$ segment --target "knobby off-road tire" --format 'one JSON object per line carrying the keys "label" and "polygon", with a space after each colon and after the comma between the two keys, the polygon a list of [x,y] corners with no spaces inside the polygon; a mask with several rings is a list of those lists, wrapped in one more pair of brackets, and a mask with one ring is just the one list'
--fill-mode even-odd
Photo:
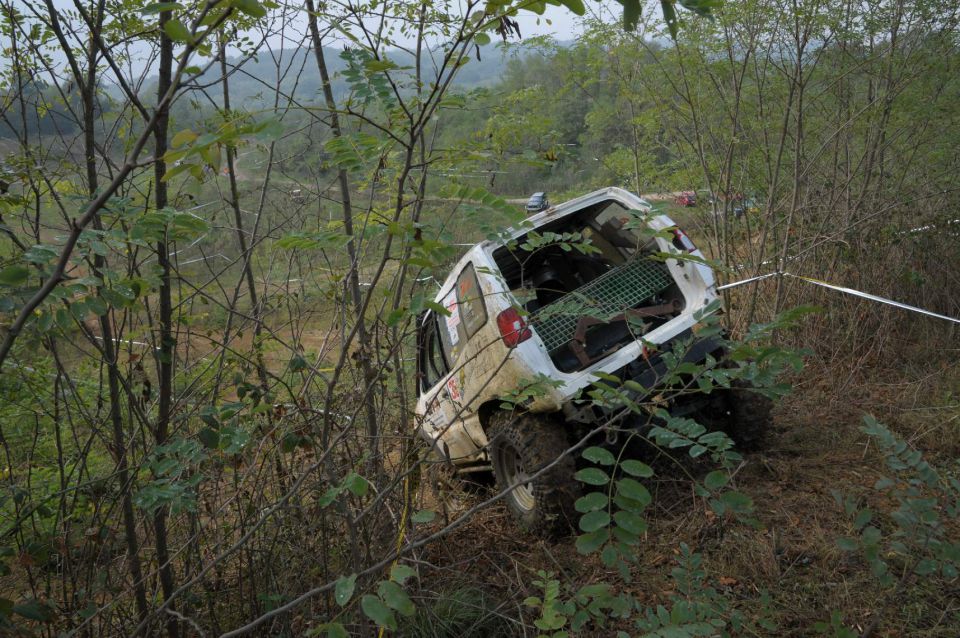
{"label": "knobby off-road tire", "polygon": [[515,485],[516,487],[504,496],[505,503],[522,528],[530,532],[556,535],[568,532],[576,523],[576,513],[573,505],[578,493],[578,482],[574,479],[575,461],[569,453],[533,480],[527,479],[560,457],[568,447],[562,425],[534,415],[524,414],[512,414],[503,412],[493,416],[488,431],[491,458],[498,492]]}
{"label": "knobby off-road tire", "polygon": [[725,430],[734,441],[739,449],[750,451],[761,449],[772,426],[772,419],[771,414],[773,403],[769,398],[752,391],[749,382],[735,381],[732,386],[727,399],[729,413]]}

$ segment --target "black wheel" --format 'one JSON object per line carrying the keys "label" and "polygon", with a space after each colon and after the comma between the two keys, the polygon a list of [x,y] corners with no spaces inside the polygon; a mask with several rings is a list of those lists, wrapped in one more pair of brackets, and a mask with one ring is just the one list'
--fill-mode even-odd
{"label": "black wheel", "polygon": [[515,486],[504,498],[508,508],[524,529],[533,532],[562,533],[575,524],[576,517],[573,505],[578,493],[577,483],[574,478],[575,464],[571,455],[564,456],[555,464],[534,479],[530,477],[561,456],[568,446],[562,427],[543,418],[525,414],[511,414],[503,412],[493,416],[488,432],[490,454],[498,491]]}
{"label": "black wheel", "polygon": [[751,386],[748,382],[740,381],[734,381],[727,397],[728,413],[727,423],[723,429],[727,432],[741,450],[756,450],[762,448],[766,437],[771,429],[772,423],[771,413],[773,404],[769,398],[753,391]]}

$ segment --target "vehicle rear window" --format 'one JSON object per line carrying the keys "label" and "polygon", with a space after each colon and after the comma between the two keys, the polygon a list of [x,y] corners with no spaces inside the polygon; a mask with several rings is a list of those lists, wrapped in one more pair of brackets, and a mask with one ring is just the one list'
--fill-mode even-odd
{"label": "vehicle rear window", "polygon": [[455,294],[455,290],[451,290],[440,302],[442,306],[449,312],[446,316],[438,315],[437,319],[440,326],[439,332],[443,347],[449,361],[455,361],[462,347],[462,337],[459,327],[459,317],[458,306]]}
{"label": "vehicle rear window", "polygon": [[441,300],[441,304],[449,312],[447,316],[438,318],[441,325],[440,334],[446,354],[451,362],[456,360],[467,340],[475,334],[483,326],[487,319],[485,304],[473,264],[469,263],[461,272],[454,288]]}
{"label": "vehicle rear window", "polygon": [[457,294],[462,323],[467,338],[471,337],[483,326],[487,319],[485,304],[473,264],[469,263],[462,271],[457,282]]}

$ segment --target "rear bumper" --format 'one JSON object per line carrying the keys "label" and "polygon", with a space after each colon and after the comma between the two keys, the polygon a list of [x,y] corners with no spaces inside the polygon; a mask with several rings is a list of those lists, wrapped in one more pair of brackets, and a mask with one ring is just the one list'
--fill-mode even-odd
{"label": "rear bumper", "polygon": [[[612,374],[617,377],[623,382],[630,380],[645,388],[646,392],[634,391],[629,391],[630,400],[640,401],[656,392],[668,370],[667,364],[658,354],[645,358],[639,358]],[[714,337],[710,337],[693,341],[686,351],[682,358],[682,362],[698,363],[703,361],[707,356],[713,354],[717,359],[723,355],[723,346],[721,341]],[[692,332],[688,330],[677,336],[676,340],[680,341],[687,340],[692,336]],[[617,409],[602,409],[606,415],[612,414]],[[597,385],[609,383],[605,381],[597,381]]]}
{"label": "rear bumper", "polygon": [[[622,372],[626,374],[625,379],[629,378],[652,392],[660,385],[660,381],[667,371],[667,365],[660,356],[656,355],[646,360],[638,360],[628,365]],[[712,337],[694,341],[682,358],[682,362],[698,363],[704,360],[708,354],[721,353],[723,349],[722,344],[719,339]],[[691,336],[692,332],[686,331],[677,337],[677,340],[686,340]]]}

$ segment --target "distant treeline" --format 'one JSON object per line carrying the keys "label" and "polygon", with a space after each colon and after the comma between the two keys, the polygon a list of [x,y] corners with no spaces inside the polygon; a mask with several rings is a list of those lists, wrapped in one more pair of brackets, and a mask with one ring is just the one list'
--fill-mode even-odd
{"label": "distant treeline", "polygon": [[0,103],[0,138],[21,138],[25,130],[28,137],[69,134],[77,131],[77,126],[70,107],[76,105],[78,98],[72,94],[68,97],[70,105],[51,87],[41,82],[31,81],[19,87],[11,87],[5,92]]}

